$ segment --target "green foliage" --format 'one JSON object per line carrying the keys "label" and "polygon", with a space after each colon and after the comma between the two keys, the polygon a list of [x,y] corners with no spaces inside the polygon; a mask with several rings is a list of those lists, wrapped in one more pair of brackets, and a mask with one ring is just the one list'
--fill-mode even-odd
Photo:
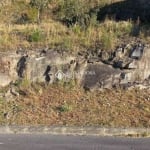
{"label": "green foliage", "polygon": [[62,21],[68,25],[69,26],[76,24],[78,24],[84,28],[89,26],[90,25],[97,25],[97,13],[100,8],[109,3],[111,3],[105,0],[71,0],[59,0],[58,5],[58,9],[55,11],[54,11],[57,15],[58,19]]}
{"label": "green foliage", "polygon": [[97,16],[96,14],[91,14],[90,21],[90,26],[97,26],[98,25]]}
{"label": "green foliage", "polygon": [[35,23],[37,20],[36,21],[38,12],[36,8],[32,8],[30,7],[27,12],[28,17],[29,19],[29,23]]}
{"label": "green foliage", "polygon": [[37,17],[37,21],[38,23],[41,22],[41,18],[42,20],[41,15],[41,14],[46,7],[47,9],[49,2],[50,4],[51,0],[31,0],[30,3],[30,4],[32,7],[37,9],[38,11]]}
{"label": "green foliage", "polygon": [[31,87],[31,82],[26,78],[22,79],[20,79],[15,81],[14,85],[18,88],[22,88],[29,89],[27,88]]}
{"label": "green foliage", "polygon": [[67,82],[65,82],[63,86],[65,86],[63,87],[67,89],[65,90],[68,90],[73,89],[76,85],[76,81],[73,79]]}
{"label": "green foliage", "polygon": [[38,20],[37,19],[38,12],[36,8],[33,8],[29,7],[26,11],[21,13],[18,19],[17,19],[15,23],[20,24],[34,23]]}
{"label": "green foliage", "polygon": [[32,7],[36,7],[36,8],[41,10],[49,6],[47,5],[49,4],[51,0],[31,0],[30,3],[30,4]]}
{"label": "green foliage", "polygon": [[81,26],[74,24],[76,25],[72,26],[72,28],[71,28],[74,33],[80,35],[82,31],[82,30]]}
{"label": "green foliage", "polygon": [[31,86],[31,82],[26,78],[25,78],[21,81],[21,85],[20,86],[24,88],[29,88]]}
{"label": "green foliage", "polygon": [[37,29],[35,30],[29,35],[28,40],[30,42],[38,42],[42,41],[44,37],[41,30]]}
{"label": "green foliage", "polygon": [[127,25],[123,28],[122,33],[124,31],[126,33],[130,34],[132,32],[133,24],[131,22],[127,22]]}
{"label": "green foliage", "polygon": [[72,111],[72,107],[68,104],[64,103],[66,104],[61,105],[63,106],[58,107],[58,110],[61,112],[67,112]]}
{"label": "green foliage", "polygon": [[62,0],[59,5],[58,14],[58,18],[60,18],[62,20],[68,25],[76,24],[77,23],[81,25],[87,25],[88,23],[89,18],[87,5],[86,5],[85,1],[81,0]]}

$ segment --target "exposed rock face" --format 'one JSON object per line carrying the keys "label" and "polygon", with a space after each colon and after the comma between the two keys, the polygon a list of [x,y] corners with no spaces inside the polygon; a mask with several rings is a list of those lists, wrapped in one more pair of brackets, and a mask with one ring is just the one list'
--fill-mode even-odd
{"label": "exposed rock face", "polygon": [[70,63],[73,59],[74,61],[74,57],[69,56],[64,54],[63,56],[55,51],[50,51],[46,53],[45,56],[31,57],[27,58],[26,73],[26,75],[27,79],[28,79],[35,82],[36,81],[40,82],[44,82],[49,80],[49,82],[53,83],[55,79],[55,75],[59,70],[66,71],[62,69],[68,64],[67,70],[71,69],[70,68]]}
{"label": "exposed rock face", "polygon": [[149,64],[150,56],[150,48],[147,46],[145,46],[140,42],[136,44],[129,44],[118,47],[115,51],[109,52],[98,50],[95,51],[89,50],[85,52],[81,52],[77,54],[72,56],[65,52],[61,52],[53,50],[44,50],[33,52],[29,52],[27,53],[23,52],[19,52],[11,54],[10,53],[6,54],[2,53],[0,55],[0,86],[5,86],[16,80],[25,78],[32,82],[46,82],[47,84],[56,82],[58,80],[62,80],[65,82],[72,80],[76,80],[81,86],[88,90],[96,89],[111,88],[121,86],[126,87],[143,85],[139,87],[149,87],[150,83],[150,62]]}
{"label": "exposed rock face", "polygon": [[21,56],[18,56],[14,53],[0,53],[0,86],[5,86],[9,84],[10,82],[14,81],[18,78],[16,69],[16,65],[20,57]]}
{"label": "exposed rock face", "polygon": [[133,71],[131,71],[130,76],[131,76],[130,80],[132,81],[132,80],[136,81],[137,80],[141,80],[139,81],[149,78],[150,74],[150,48],[144,48],[144,50],[141,58],[139,59],[141,60],[136,60],[136,59],[128,66],[130,67],[131,65],[134,66]]}
{"label": "exposed rock face", "polygon": [[121,72],[119,69],[115,69],[110,66],[107,65],[102,63],[98,63],[94,64],[88,64],[86,70],[85,69],[84,74],[82,82],[82,86],[86,89],[93,89],[108,88],[112,88],[115,84],[119,83],[120,76]]}

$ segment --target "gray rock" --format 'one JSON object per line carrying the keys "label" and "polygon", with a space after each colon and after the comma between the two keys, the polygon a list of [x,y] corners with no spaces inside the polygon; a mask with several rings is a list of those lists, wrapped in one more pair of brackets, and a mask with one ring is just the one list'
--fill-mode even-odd
{"label": "gray rock", "polygon": [[95,63],[100,61],[101,60],[97,57],[91,57],[86,61],[89,63]]}
{"label": "gray rock", "polygon": [[144,46],[141,44],[139,44],[134,48],[133,49],[131,52],[130,57],[134,59],[140,59],[141,58],[143,54]]}
{"label": "gray rock", "polygon": [[16,87],[12,86],[11,85],[10,92],[13,96],[19,96],[19,91],[18,93]]}
{"label": "gray rock", "polygon": [[150,75],[150,62],[149,64],[150,58],[150,48],[144,48],[142,58],[136,62],[137,66],[136,70],[135,68],[134,71],[131,71],[132,80],[134,80],[134,81],[138,78],[142,81],[143,81],[149,77]]}
{"label": "gray rock", "polygon": [[101,60],[105,62],[106,61],[108,61],[111,56],[110,55],[107,51],[101,51],[100,55],[98,56],[102,59]]}
{"label": "gray rock", "polygon": [[4,87],[8,85],[12,82],[12,79],[10,78],[11,77],[6,74],[4,74],[0,73],[0,87]]}
{"label": "gray rock", "polygon": [[121,59],[115,58],[117,59],[113,61],[113,67],[123,69],[129,69],[129,65],[133,62],[133,60],[127,57],[125,57]]}
{"label": "gray rock", "polygon": [[[60,52],[60,51],[45,49],[47,50],[30,51],[25,55],[14,53],[0,53],[0,86],[7,86],[12,82],[20,78],[25,78],[31,82],[46,82],[47,84],[57,82],[57,73],[61,72],[65,74],[64,77],[67,82],[75,78],[76,82],[85,88],[90,90],[94,89],[111,88],[115,86],[118,87],[122,86],[127,87],[134,85],[133,83],[138,82],[144,86],[149,86],[150,83],[148,79],[150,75],[150,62],[149,64],[150,56],[150,50],[149,46],[145,47],[141,44],[137,44],[133,45],[129,44],[116,49],[117,50],[112,52],[100,51],[94,51],[90,50],[86,51],[80,53],[82,54],[72,55],[65,52]],[[20,63],[23,57],[26,57],[24,63]],[[13,89],[11,93],[17,94]],[[130,56],[130,50],[133,49],[133,50]],[[17,73],[21,70],[21,74]],[[71,73],[72,77],[69,77]]]}
{"label": "gray rock", "polygon": [[128,64],[127,67],[129,69],[137,69],[138,67],[138,61],[134,60]]}
{"label": "gray rock", "polygon": [[84,88],[92,89],[99,88],[99,89],[102,88],[111,88],[115,79],[115,78],[122,72],[109,66],[105,64],[101,63],[96,63],[98,64],[91,64],[87,65],[86,70],[85,70],[81,84]]}

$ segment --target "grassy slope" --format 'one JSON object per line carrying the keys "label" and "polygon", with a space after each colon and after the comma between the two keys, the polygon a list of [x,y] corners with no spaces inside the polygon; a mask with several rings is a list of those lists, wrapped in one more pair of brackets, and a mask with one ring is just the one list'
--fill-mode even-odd
{"label": "grassy slope", "polygon": [[[11,50],[15,50],[19,48],[31,49],[43,47],[48,47],[52,48],[57,47],[64,49],[73,50],[77,51],[78,50],[92,48],[102,48],[107,50],[111,50],[115,48],[115,46],[122,42],[122,38],[126,37],[126,39],[132,38],[131,34],[135,27],[132,21],[126,21],[114,22],[116,21],[106,19],[103,23],[98,23],[94,15],[91,19],[91,22],[88,28],[84,29],[78,24],[72,26],[72,27],[68,28],[60,22],[56,20],[53,10],[57,8],[58,4],[58,1],[53,0],[48,9],[45,9],[41,16],[42,20],[41,24],[34,23],[37,19],[37,11],[35,8],[31,8],[28,3],[23,0],[18,1],[9,5],[7,5],[1,8],[0,15],[0,51]],[[87,9],[89,10],[95,7],[102,6],[106,3],[110,3],[109,1],[105,0],[102,1],[100,0],[89,1],[87,4]],[[31,23],[27,23],[18,25],[16,22],[19,22],[21,17],[23,14],[27,14]],[[139,37],[145,40],[149,41],[149,31],[142,32],[143,28],[142,27],[140,32]],[[79,0],[84,1],[85,0]],[[82,8],[77,8],[80,9]],[[60,13],[59,14],[61,17]]]}
{"label": "grassy slope", "polygon": [[[149,117],[150,119],[150,110],[149,91],[140,91],[136,90],[130,91],[110,91],[90,93],[84,93],[81,88],[80,90],[74,89],[66,90],[64,87],[52,86],[46,88],[38,86],[36,88],[30,87],[21,89],[28,95],[17,97],[13,97],[6,100],[0,97],[0,124],[24,124],[28,125],[32,124],[37,125],[37,124],[56,125],[90,125],[113,126],[117,127],[118,126],[150,127]],[[125,41],[121,39],[133,40],[131,33],[135,25],[132,21],[123,21],[117,22],[107,19],[101,23],[95,22],[94,18],[90,26],[85,30],[80,26],[78,25],[68,28],[63,24],[57,20],[55,20],[51,10],[57,6],[57,0],[51,5],[49,12],[44,12],[42,16],[43,19],[41,24],[34,23],[20,24],[13,23],[20,17],[21,13],[26,13],[31,17],[32,21],[36,18],[36,10],[30,9],[27,3],[17,3],[3,7],[0,12],[0,51],[15,50],[19,48],[33,49],[43,47],[54,47],[77,51],[78,50],[90,48],[102,48],[107,50],[111,50],[117,45]],[[139,37],[146,41],[150,41],[149,36],[149,30],[143,30],[142,27]],[[101,2],[106,3],[107,0],[95,0],[91,2],[90,6],[93,7],[100,5]]]}
{"label": "grassy slope", "polygon": [[85,93],[79,88],[74,88],[58,86],[50,86],[45,89],[41,86],[37,86],[37,85],[27,90],[24,89],[27,95],[26,96],[14,97],[14,101],[0,100],[0,111],[1,109],[0,118],[0,124],[4,124],[35,125],[55,125],[86,126],[95,126],[118,127],[150,127],[150,102],[149,91],[140,91],[137,89],[129,91],[124,91],[118,90],[116,91],[112,90],[108,90],[101,92]]}

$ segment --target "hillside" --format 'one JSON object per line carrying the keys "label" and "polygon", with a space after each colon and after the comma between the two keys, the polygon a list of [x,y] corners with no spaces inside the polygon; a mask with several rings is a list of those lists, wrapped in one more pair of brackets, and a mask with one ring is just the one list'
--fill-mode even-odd
{"label": "hillside", "polygon": [[[74,51],[90,49],[102,48],[105,50],[112,50],[121,43],[124,43],[123,38],[131,40],[135,37],[142,39],[145,41],[149,41],[149,26],[148,24],[149,20],[148,8],[145,9],[145,4],[141,6],[137,1],[135,6],[134,4],[134,0],[126,1],[121,1],[117,0],[113,1],[103,0],[104,1],[98,0],[87,0],[76,0],[78,1],[73,0],[69,1],[63,0],[56,1],[56,0],[33,1],[25,0],[16,0],[14,1],[9,0],[5,1],[1,1],[0,22],[0,30],[1,34],[0,39],[0,51],[12,50],[16,50],[20,48],[27,49],[32,49],[45,47],[52,48],[65,49],[70,51]],[[137,15],[139,11],[141,16]],[[136,6],[140,6],[139,10]],[[143,13],[142,9],[146,10]],[[101,22],[102,18],[104,20]],[[131,16],[134,15],[134,18]],[[146,15],[142,14],[145,13]]]}
{"label": "hillside", "polygon": [[1,0],[0,3],[0,125],[54,125],[77,126],[94,126],[117,127],[141,127],[150,128],[150,62],[150,9],[149,0]]}

